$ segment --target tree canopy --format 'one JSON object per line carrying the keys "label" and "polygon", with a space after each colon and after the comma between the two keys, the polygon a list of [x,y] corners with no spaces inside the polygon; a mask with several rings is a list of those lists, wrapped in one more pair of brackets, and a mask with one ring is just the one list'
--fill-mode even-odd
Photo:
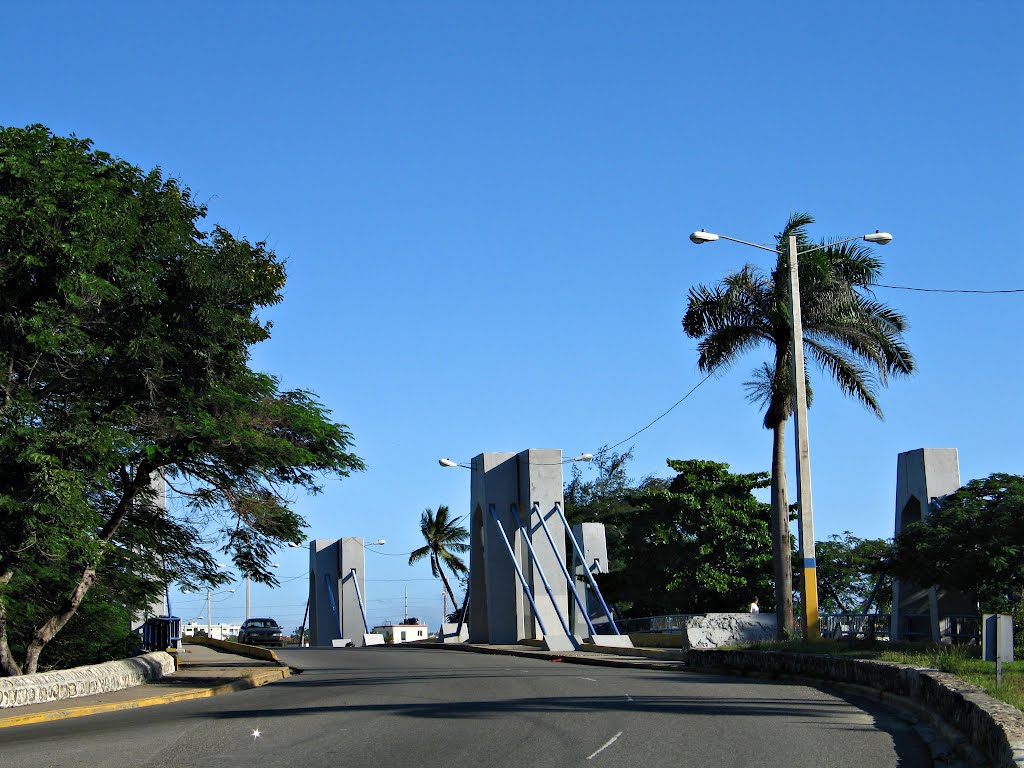
{"label": "tree canopy", "polygon": [[1024,476],[996,473],[984,479],[974,480],[934,504],[925,520],[908,525],[895,539],[891,568],[895,577],[924,585],[932,585],[973,595],[985,611],[1011,612],[1024,602]]}
{"label": "tree canopy", "polygon": [[[220,228],[200,230],[206,207],[195,203],[188,188],[157,170],[145,171],[93,148],[90,140],[56,136],[43,126],[0,129],[0,670],[7,675],[35,671],[41,651],[68,622],[99,578],[145,601],[172,579],[191,587],[222,584],[229,578],[216,570],[217,549],[258,582],[276,583],[268,562],[277,546],[300,539],[304,521],[291,507],[294,490],[318,493],[323,476],[345,476],[364,467],[352,449],[352,437],[307,390],[283,390],[275,377],[250,369],[250,346],[269,338],[270,326],[257,313],[281,301],[285,266],[262,242],[251,243]],[[13,636],[13,588],[42,563],[62,563],[60,600]],[[176,502],[165,513],[156,492],[156,479],[164,478]],[[119,581],[109,573],[114,562],[127,577]]]}
{"label": "tree canopy", "polygon": [[881,539],[861,539],[847,531],[840,535],[834,535],[815,544],[820,609],[826,613],[866,613],[875,605],[880,613],[887,611],[891,607],[892,577],[879,572],[879,567],[890,553],[891,542]]}
{"label": "tree canopy", "polygon": [[617,543],[609,542],[610,573],[598,577],[603,594],[623,612],[632,616],[743,610],[755,595],[771,595],[772,560],[768,505],[755,499],[752,490],[769,486],[768,473],[735,474],[728,471],[728,464],[697,460],[668,460],[668,466],[678,474],[667,482],[646,481],[641,488],[627,494],[624,505],[617,505],[592,516],[578,508],[575,519],[603,522],[618,529]]}
{"label": "tree canopy", "polygon": [[465,543],[469,536],[469,532],[465,527],[458,525],[458,519],[451,519],[449,509],[446,505],[439,505],[436,511],[427,508],[421,513],[420,530],[426,543],[412,552],[408,560],[409,566],[429,556],[432,575],[436,578],[440,577],[453,606],[457,605],[457,601],[443,569],[443,565],[457,576],[468,572],[468,568],[458,555],[469,551],[469,545]]}

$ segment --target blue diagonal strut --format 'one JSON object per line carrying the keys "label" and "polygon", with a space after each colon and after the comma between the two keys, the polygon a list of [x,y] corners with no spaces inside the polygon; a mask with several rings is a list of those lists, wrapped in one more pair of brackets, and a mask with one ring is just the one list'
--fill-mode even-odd
{"label": "blue diagonal strut", "polygon": [[497,514],[495,504],[489,504],[489,511],[495,523],[507,550],[522,587],[533,609],[534,614],[541,629],[542,634],[547,635],[548,634],[543,621],[538,610],[533,594],[529,587],[515,555],[512,547]]}

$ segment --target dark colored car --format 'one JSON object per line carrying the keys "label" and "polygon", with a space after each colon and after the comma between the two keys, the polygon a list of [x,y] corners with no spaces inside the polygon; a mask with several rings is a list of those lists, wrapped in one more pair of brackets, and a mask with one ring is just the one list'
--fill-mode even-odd
{"label": "dark colored car", "polygon": [[282,629],[273,618],[251,618],[245,620],[240,630],[238,638],[239,643],[254,645],[270,645],[283,647],[286,643]]}

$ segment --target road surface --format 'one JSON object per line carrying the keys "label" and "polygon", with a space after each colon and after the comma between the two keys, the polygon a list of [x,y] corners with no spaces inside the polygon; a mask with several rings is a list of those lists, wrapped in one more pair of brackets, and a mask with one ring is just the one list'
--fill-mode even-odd
{"label": "road surface", "polygon": [[431,765],[446,768],[634,768],[740,768],[762,766],[793,768],[925,768],[932,765],[928,750],[910,726],[877,705],[809,687],[706,674],[578,665],[515,657],[401,647],[351,649],[294,649],[281,652],[282,659],[305,672],[269,686],[213,698],[0,730],[0,764],[5,768],[101,768],[129,766],[171,766],[412,768]]}

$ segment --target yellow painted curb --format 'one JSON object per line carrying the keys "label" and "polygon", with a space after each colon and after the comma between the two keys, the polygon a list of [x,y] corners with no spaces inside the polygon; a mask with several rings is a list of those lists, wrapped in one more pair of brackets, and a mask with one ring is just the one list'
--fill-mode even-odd
{"label": "yellow painted curb", "polygon": [[58,709],[19,715],[0,716],[0,729],[4,728],[37,723],[55,721],[115,711],[134,709],[194,699],[203,698],[254,688],[290,676],[290,668],[282,667],[253,673],[242,678],[210,688],[199,688],[187,689],[170,694],[139,699]]}

